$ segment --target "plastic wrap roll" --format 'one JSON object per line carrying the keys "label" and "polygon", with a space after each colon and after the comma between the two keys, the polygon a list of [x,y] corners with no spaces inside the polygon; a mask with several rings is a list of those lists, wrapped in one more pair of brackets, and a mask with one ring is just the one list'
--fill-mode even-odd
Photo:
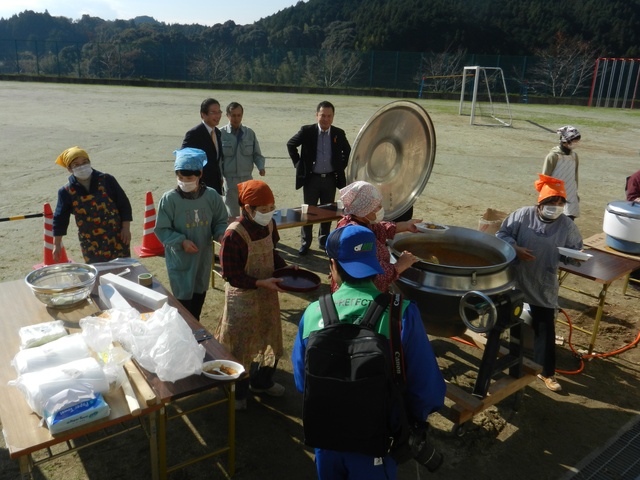
{"label": "plastic wrap roll", "polygon": [[89,357],[42,370],[21,375],[15,381],[10,381],[9,385],[17,387],[23,394],[32,410],[39,415],[43,416],[44,405],[53,396],[66,389],[73,389],[79,386],[89,387],[95,392],[106,394],[109,390],[109,384],[101,366],[98,361],[93,358]]}
{"label": "plastic wrap roll", "polygon": [[40,346],[19,351],[12,360],[12,364],[18,375],[38,371],[43,369],[58,366],[76,360],[89,357],[91,353],[84,339],[81,334],[72,334],[58,339]]}
{"label": "plastic wrap roll", "polygon": [[21,341],[20,349],[23,349],[36,347],[50,342],[67,335],[63,320],[56,320],[54,321],[31,325],[20,328],[19,333]]}

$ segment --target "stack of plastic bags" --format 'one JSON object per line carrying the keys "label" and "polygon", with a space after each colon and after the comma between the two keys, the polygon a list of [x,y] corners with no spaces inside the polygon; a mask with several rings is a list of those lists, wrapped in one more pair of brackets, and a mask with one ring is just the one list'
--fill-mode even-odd
{"label": "stack of plastic bags", "polygon": [[[109,408],[101,396],[109,391],[109,381],[100,362],[94,358],[81,334],[66,335],[32,348],[26,348],[18,352],[12,361],[12,365],[18,374],[18,378],[8,383],[21,391],[31,409],[45,420],[51,432],[55,433],[82,424],[84,418],[94,420],[109,415]],[[21,339],[31,339],[27,344],[42,343],[42,339],[33,334],[33,330],[26,332],[20,331]],[[39,331],[47,335],[57,326],[42,324]]]}

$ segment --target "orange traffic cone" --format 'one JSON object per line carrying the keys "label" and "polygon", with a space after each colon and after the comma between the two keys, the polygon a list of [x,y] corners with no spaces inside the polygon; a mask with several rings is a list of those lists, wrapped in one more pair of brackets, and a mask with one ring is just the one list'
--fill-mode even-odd
{"label": "orange traffic cone", "polygon": [[146,192],[146,202],[144,219],[143,232],[142,246],[134,246],[134,250],[139,257],[164,256],[164,247],[160,242],[154,232],[156,220],[156,214],[152,194],[151,192]]}
{"label": "orange traffic cone", "polygon": [[54,240],[52,224],[53,224],[53,213],[49,203],[44,203],[44,262],[40,264],[34,265],[34,269],[42,268],[41,267],[58,263],[68,263],[72,262],[67,256],[65,249],[63,245],[60,255],[60,258],[58,262],[54,261],[53,256],[53,250]]}

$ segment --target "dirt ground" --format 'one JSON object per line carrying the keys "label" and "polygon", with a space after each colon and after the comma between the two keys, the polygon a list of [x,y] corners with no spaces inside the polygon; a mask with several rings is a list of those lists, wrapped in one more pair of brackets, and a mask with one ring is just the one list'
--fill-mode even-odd
{"label": "dirt ground", "polygon": [[[245,106],[244,123],[255,130],[267,160],[267,181],[273,188],[279,208],[298,206],[302,193],[294,190],[294,172],[284,144],[302,124],[313,123],[315,106],[324,96],[228,91],[184,90],[0,82],[0,218],[41,212],[45,201],[55,208],[57,190],[65,181],[67,173],[53,163],[58,153],[76,144],[89,151],[94,168],[114,174],[129,196],[134,208],[133,245],[141,245],[145,192],[151,191],[155,201],[175,185],[172,151],[180,146],[184,132],[199,121],[198,106],[207,95],[217,97],[223,105],[236,100]],[[458,115],[458,103],[426,99],[416,101],[428,111],[436,130],[437,154],[428,186],[415,204],[415,217],[475,229],[486,207],[507,211],[535,203],[536,195],[532,184],[548,150],[556,143],[556,135],[547,131],[570,123],[582,132],[580,178],[582,216],[576,222],[585,238],[601,232],[606,203],[623,198],[624,178],[640,168],[640,111],[513,104],[513,127],[469,126],[469,117]],[[431,441],[446,458],[443,467],[432,475],[412,462],[401,467],[400,478],[557,479],[571,471],[630,422],[639,418],[640,353],[636,347],[619,355],[587,361],[581,373],[558,375],[564,390],[556,395],[536,381],[524,389],[516,412],[513,395],[472,418],[462,436],[454,434],[446,411],[431,416]],[[298,258],[299,231],[281,230],[281,252],[286,260],[317,272],[325,282],[318,293],[280,296],[286,352],[276,378],[288,388],[284,398],[250,398],[249,409],[237,417],[237,479],[315,479],[312,451],[303,445],[301,421],[301,396],[295,391],[289,356],[299,317],[307,304],[326,290],[326,259],[316,247],[307,257]],[[149,479],[148,448],[140,431],[37,467],[36,479]],[[42,218],[0,222],[0,281],[22,279],[42,258]],[[639,331],[640,292],[632,288],[623,296],[621,280],[610,287],[595,350],[606,353],[633,342]],[[446,338],[431,337],[445,378],[468,390],[473,384],[481,351]],[[352,144],[365,120],[393,99],[342,96],[329,98],[336,106],[335,124],[345,129]],[[593,324],[597,299],[561,288],[560,304],[575,324],[588,328]],[[201,449],[182,421],[170,426],[170,462],[179,460],[179,452]],[[195,415],[190,421],[201,434],[201,443],[215,443],[224,424],[215,414]],[[220,316],[224,301],[221,281],[208,294],[202,323],[212,331]],[[210,460],[171,475],[171,479],[224,478]],[[18,478],[18,468],[0,439],[0,480]],[[576,372],[581,365],[566,343],[558,348],[558,369]],[[163,258],[155,257],[141,261],[162,283],[168,284]],[[565,283],[596,296],[601,285],[572,276]],[[70,259],[81,259],[74,227],[64,242]],[[583,348],[589,339],[583,332],[572,333],[576,350]],[[568,339],[570,334],[566,326],[558,325],[558,334]]]}

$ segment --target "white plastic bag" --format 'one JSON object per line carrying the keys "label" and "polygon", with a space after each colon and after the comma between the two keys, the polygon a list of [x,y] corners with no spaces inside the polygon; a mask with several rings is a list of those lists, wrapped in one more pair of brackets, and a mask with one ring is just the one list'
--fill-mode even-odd
{"label": "white plastic bag", "polygon": [[188,325],[175,308],[167,304],[154,312],[147,321],[135,320],[128,322],[128,333],[124,327],[118,333],[118,339],[123,345],[145,369],[157,374],[160,380],[173,382],[191,375],[200,373],[204,357],[206,352],[203,346],[198,343]]}
{"label": "white plastic bag", "polygon": [[19,351],[14,357],[11,363],[18,375],[33,372],[63,364],[76,360],[89,357],[91,354],[88,346],[83,338],[80,334],[72,334],[58,339],[40,346]]}
{"label": "white plastic bag", "polygon": [[20,348],[24,349],[36,347],[50,342],[67,335],[63,320],[56,320],[48,322],[31,325],[20,328],[19,333],[21,343]]}
{"label": "white plastic bag", "polygon": [[96,392],[106,394],[109,390],[109,384],[100,364],[92,357],[78,360],[54,367],[20,375],[16,380],[9,381],[8,385],[15,386],[22,392],[30,407],[38,415],[43,416],[44,405],[53,396],[64,390],[87,387]]}

